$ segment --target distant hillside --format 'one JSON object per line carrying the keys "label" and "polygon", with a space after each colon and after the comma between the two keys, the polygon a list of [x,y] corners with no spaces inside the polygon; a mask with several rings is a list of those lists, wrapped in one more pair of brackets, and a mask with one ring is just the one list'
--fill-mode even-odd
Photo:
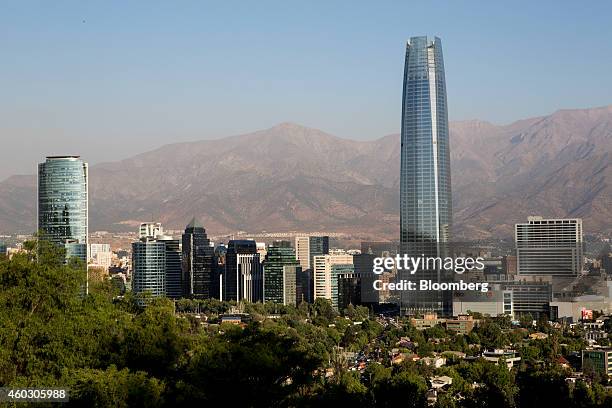
{"label": "distant hillside", "polygon": [[[289,123],[284,123],[266,130],[215,140],[173,144],[117,162],[95,165],[90,168],[90,216],[92,229],[125,230],[144,220],[159,220],[171,228],[182,228],[193,215],[198,215],[209,231],[219,233],[241,230],[251,231],[332,230],[394,239],[398,234],[399,135],[392,135],[371,141],[357,141],[338,138],[320,131]],[[611,107],[560,111],[548,116],[519,121],[505,127],[477,121],[451,123],[451,149],[455,234],[472,238],[511,235],[513,225],[531,215],[584,217],[586,231],[612,231],[612,170],[610,163],[612,144],[612,111]],[[0,183],[0,231],[33,231],[35,227],[35,176],[14,176]]]}

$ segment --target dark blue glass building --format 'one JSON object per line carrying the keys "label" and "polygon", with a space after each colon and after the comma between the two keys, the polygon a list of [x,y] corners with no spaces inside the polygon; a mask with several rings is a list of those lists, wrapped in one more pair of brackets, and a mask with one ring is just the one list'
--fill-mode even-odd
{"label": "dark blue glass building", "polygon": [[268,248],[263,267],[263,298],[264,302],[272,302],[287,305],[296,305],[298,280],[302,273],[300,263],[296,259],[294,249],[288,241],[276,241]]}
{"label": "dark blue glass building", "polygon": [[451,187],[448,118],[444,66],[440,38],[431,40],[426,37],[412,37],[406,49],[403,96],[401,138],[400,211],[400,242],[448,242],[451,225]]}
{"label": "dark blue glass building", "polygon": [[222,289],[222,301],[243,301],[256,302],[263,300],[263,277],[260,256],[257,252],[256,242],[252,240],[230,240],[228,244],[225,260]]}
{"label": "dark blue glass building", "polygon": [[[449,241],[452,221],[449,136],[445,75],[440,38],[412,37],[406,47],[403,93],[401,137],[400,204],[400,235],[401,251],[412,256],[441,256],[445,245]],[[448,311],[450,301],[443,292],[414,292],[401,295],[402,306],[406,311],[429,310],[441,312]],[[429,279],[441,281],[440,271],[421,271],[407,279]]]}
{"label": "dark blue glass building", "polygon": [[218,279],[214,277],[217,272],[217,268],[214,249],[211,245],[205,229],[194,217],[186,227],[182,239],[182,260],[183,282],[183,293],[185,297],[189,297],[202,299],[215,298],[219,298],[219,292]]}

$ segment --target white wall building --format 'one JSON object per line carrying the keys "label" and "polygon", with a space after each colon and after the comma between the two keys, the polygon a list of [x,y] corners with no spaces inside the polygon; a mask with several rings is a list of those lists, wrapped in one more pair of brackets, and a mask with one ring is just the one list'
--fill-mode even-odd
{"label": "white wall building", "polygon": [[300,263],[302,270],[306,270],[311,268],[310,261],[310,236],[295,236],[295,248],[296,258]]}
{"label": "white wall building", "polygon": [[515,238],[517,254],[517,270],[519,275],[578,276],[582,270],[583,262],[583,235],[581,219],[547,219],[537,216],[530,216],[527,223],[520,223],[515,225]]}
{"label": "white wall building", "polygon": [[[333,275],[333,265],[353,265],[353,255],[344,254],[342,255],[324,255],[314,256],[314,263],[313,267],[314,273],[314,299],[321,298],[325,298],[333,301],[333,296],[335,291],[337,293],[337,280]],[[336,286],[334,291],[334,284]]]}

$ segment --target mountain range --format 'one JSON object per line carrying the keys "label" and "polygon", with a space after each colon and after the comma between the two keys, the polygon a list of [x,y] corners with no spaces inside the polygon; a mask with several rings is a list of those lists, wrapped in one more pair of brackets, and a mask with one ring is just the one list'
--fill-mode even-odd
{"label": "mountain range", "polygon": [[[93,165],[90,169],[90,230],[132,230],[141,221],[159,220],[170,229],[181,229],[195,214],[212,234],[271,231],[337,231],[372,239],[395,239],[399,234],[399,182],[400,138],[395,134],[368,141],[342,139],[319,130],[290,123],[283,123],[268,129],[221,139],[172,144],[120,161]],[[454,235],[471,239],[512,236],[514,223],[525,221],[528,215],[584,218],[585,232],[611,233],[612,229],[612,106],[602,108],[561,110],[547,116],[527,119],[501,126],[477,120],[450,123],[450,138],[454,219]],[[30,232],[36,229],[36,175],[20,175],[0,181],[0,232]]]}

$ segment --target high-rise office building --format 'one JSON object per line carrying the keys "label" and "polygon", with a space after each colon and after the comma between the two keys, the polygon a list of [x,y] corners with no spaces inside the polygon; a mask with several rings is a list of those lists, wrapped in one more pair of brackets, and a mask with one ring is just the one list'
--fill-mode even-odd
{"label": "high-rise office building", "polygon": [[225,257],[225,266],[222,283],[222,300],[227,301],[233,300],[238,301],[245,300],[251,302],[262,301],[263,283],[262,269],[259,255],[257,252],[256,242],[251,240],[229,240],[227,251]]}
{"label": "high-rise office building", "polygon": [[49,156],[44,163],[40,163],[38,167],[38,229],[41,233],[41,238],[65,248],[67,258],[75,256],[87,263],[88,223],[88,165],[78,156]]}
{"label": "high-rise office building", "polygon": [[300,265],[300,270],[296,278],[296,302],[298,305],[303,302],[310,303],[314,303],[314,286],[313,269],[308,269],[304,270]]}
{"label": "high-rise office building", "polygon": [[181,252],[179,240],[164,234],[161,223],[141,223],[139,230],[139,241],[132,244],[132,292],[137,293],[149,292],[154,297],[160,297],[165,296],[175,299],[181,298],[183,294],[183,288]]}
{"label": "high-rise office building", "polygon": [[449,240],[452,213],[451,204],[450,158],[447,103],[444,66],[440,39],[436,37],[432,40],[425,37],[412,37],[408,43],[406,49],[404,78],[401,135],[400,206],[400,243],[427,242],[445,242]]}
{"label": "high-rise office building", "polygon": [[170,298],[175,299],[179,299],[183,296],[182,273],[181,250],[179,240],[167,235],[158,235],[155,240],[165,244],[165,295]]}
{"label": "high-rise office building", "polygon": [[110,244],[97,243],[93,243],[88,245],[88,258],[91,259],[95,258],[98,253],[102,252],[107,253],[107,252],[111,252],[111,249]]}
{"label": "high-rise office building", "polygon": [[132,243],[132,290],[135,294],[148,292],[154,297],[166,296],[166,243],[161,241],[143,239],[143,240]]}
{"label": "high-rise office building", "polygon": [[286,305],[296,305],[298,280],[301,275],[301,267],[295,256],[295,252],[289,241],[275,241],[268,249],[267,254],[263,263],[263,297],[265,302],[271,302],[280,303]]}
{"label": "high-rise office building", "polygon": [[314,256],[326,255],[329,254],[329,236],[309,236],[309,254],[311,267],[313,264]]}
{"label": "high-rise office building", "polygon": [[319,255],[315,256],[313,261],[314,281],[314,299],[321,298],[329,299],[334,307],[338,308],[338,276],[344,274],[354,274],[353,255],[343,254],[341,255]]}
{"label": "high-rise office building", "polygon": [[581,219],[547,219],[537,216],[528,217],[528,222],[515,224],[515,239],[517,254],[517,270],[519,275],[576,276],[582,271],[583,255],[583,235]]}
{"label": "high-rise office building", "polygon": [[303,270],[307,270],[311,268],[310,261],[310,236],[295,236],[295,248],[296,258],[300,263]]}
{"label": "high-rise office building", "polygon": [[102,268],[107,271],[112,264],[113,254],[111,250],[110,244],[97,243],[93,243],[88,245],[88,252],[87,256],[88,262],[88,267]]}
{"label": "high-rise office building", "polygon": [[7,248],[6,244],[0,241],[0,257],[6,256],[7,254]]}
{"label": "high-rise office building", "polygon": [[302,270],[311,269],[314,256],[329,254],[329,236],[296,236],[295,241],[295,245],[296,259],[301,262]]}
{"label": "high-rise office building", "polygon": [[214,297],[219,298],[219,290],[215,283],[216,265],[214,253],[214,249],[211,245],[205,229],[194,217],[186,227],[182,239],[182,249],[183,257],[182,261],[183,279],[183,291],[185,296],[194,298],[205,299]]}
{"label": "high-rise office building", "polygon": [[362,298],[361,287],[362,289],[361,277],[354,269],[338,275],[338,310],[342,311],[350,305],[362,305]]}
{"label": "high-rise office building", "polygon": [[355,271],[354,264],[335,265],[332,266],[332,305],[340,311],[344,310],[349,304],[356,305],[361,304],[361,278]]}
{"label": "high-rise office building", "polygon": [[329,236],[307,236],[296,236],[295,241],[296,259],[300,262],[301,268],[301,272],[298,276],[297,287],[298,303],[304,302],[311,303],[314,301],[314,257],[317,256],[329,254]]}
{"label": "high-rise office building", "polygon": [[[445,75],[441,43],[440,38],[412,37],[406,47],[403,90],[401,134],[400,202],[400,234],[401,252],[415,256],[423,254],[427,256],[441,256],[442,247],[449,241],[452,220],[449,138]],[[440,313],[450,313],[452,299],[449,293],[437,291],[402,291],[400,303],[403,311],[431,310]],[[419,276],[402,274],[397,275],[401,279],[430,279],[434,281],[442,281],[441,271],[431,270],[417,272]]]}

